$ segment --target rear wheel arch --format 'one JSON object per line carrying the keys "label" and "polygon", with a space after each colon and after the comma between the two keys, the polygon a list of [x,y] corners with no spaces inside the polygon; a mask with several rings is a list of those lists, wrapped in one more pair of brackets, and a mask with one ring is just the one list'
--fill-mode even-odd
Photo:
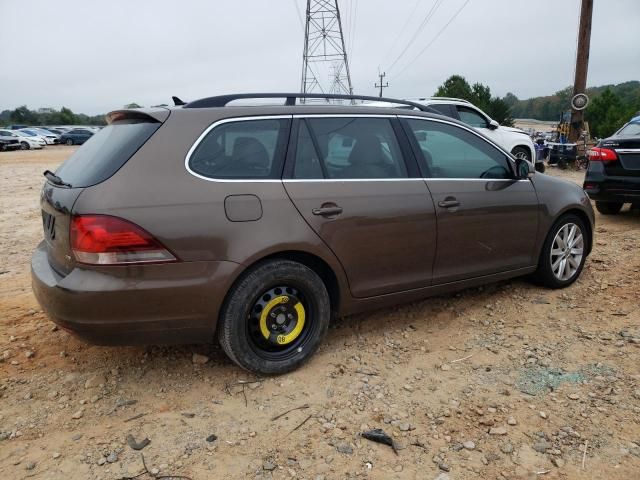
{"label": "rear wheel arch", "polygon": [[323,282],[329,295],[331,310],[333,312],[338,312],[340,308],[342,298],[340,283],[334,270],[327,262],[317,255],[308,252],[296,250],[284,250],[263,256],[246,265],[230,285],[221,304],[220,312],[224,311],[224,306],[227,302],[230,294],[238,283],[249,273],[265,262],[278,259],[294,261],[307,267],[316,273]]}
{"label": "rear wheel arch", "polygon": [[337,277],[333,269],[328,263],[318,256],[307,252],[295,250],[289,250],[271,254],[258,260],[248,267],[247,266],[246,272],[257,264],[266,261],[276,259],[281,259],[293,261],[305,265],[316,273],[322,280],[329,294],[331,305],[331,310],[335,312],[339,311],[341,297],[340,292],[340,285]]}

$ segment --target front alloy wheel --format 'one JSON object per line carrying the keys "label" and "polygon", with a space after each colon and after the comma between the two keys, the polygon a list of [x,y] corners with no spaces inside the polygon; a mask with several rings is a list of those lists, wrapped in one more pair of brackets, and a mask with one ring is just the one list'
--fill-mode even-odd
{"label": "front alloy wheel", "polygon": [[568,281],[576,274],[581,264],[584,253],[584,238],[581,230],[579,226],[573,223],[567,223],[556,233],[550,254],[551,267],[554,275],[559,281]]}
{"label": "front alloy wheel", "polygon": [[574,214],[565,214],[556,221],[549,231],[542,249],[537,270],[534,275],[534,279],[546,286],[552,288],[563,288],[570,285],[579,277],[585,262],[590,240],[585,222],[578,216]]}

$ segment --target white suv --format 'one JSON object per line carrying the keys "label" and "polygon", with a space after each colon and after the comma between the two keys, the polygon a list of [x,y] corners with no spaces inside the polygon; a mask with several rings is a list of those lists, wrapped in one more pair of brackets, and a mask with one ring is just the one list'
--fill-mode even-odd
{"label": "white suv", "polygon": [[443,97],[433,97],[429,98],[408,99],[431,107],[442,114],[459,120],[478,130],[506,150],[510,152],[517,158],[522,158],[534,163],[537,171],[544,171],[544,162],[536,160],[536,152],[533,142],[527,133],[519,129],[500,125],[497,121],[493,120],[483,111],[468,101],[462,99]]}
{"label": "white suv", "polygon": [[[533,142],[527,133],[522,130],[501,125],[490,117],[480,109],[468,101],[461,99],[445,97],[422,97],[420,98],[406,98],[411,101],[429,106],[441,114],[461,121],[474,128],[503,148],[511,153],[517,158],[522,158],[534,163],[537,171],[544,172],[543,159],[537,160],[535,148]],[[375,102],[369,102],[364,105],[384,106],[389,107],[389,103]]]}

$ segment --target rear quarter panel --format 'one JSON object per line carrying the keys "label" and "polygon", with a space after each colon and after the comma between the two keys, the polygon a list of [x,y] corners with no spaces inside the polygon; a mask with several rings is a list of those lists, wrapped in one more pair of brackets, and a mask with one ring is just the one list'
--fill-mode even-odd
{"label": "rear quarter panel", "polygon": [[[228,109],[192,109],[187,111],[176,109],[152,137],[117,173],[102,183],[84,190],[74,207],[74,213],[113,215],[132,221],[151,233],[184,262],[207,261],[224,261],[237,263],[237,269],[226,278],[227,288],[251,264],[267,256],[284,251],[300,251],[312,254],[324,260],[334,271],[342,290],[348,291],[342,268],[331,252],[301,217],[290,200],[280,180],[259,182],[245,181],[210,181],[194,176],[185,169],[185,158],[189,149],[204,130],[215,121],[229,117]],[[259,198],[263,215],[255,221],[230,221],[225,212],[225,199],[232,195],[253,195]],[[238,108],[233,111],[235,115],[244,115],[244,108]]]}

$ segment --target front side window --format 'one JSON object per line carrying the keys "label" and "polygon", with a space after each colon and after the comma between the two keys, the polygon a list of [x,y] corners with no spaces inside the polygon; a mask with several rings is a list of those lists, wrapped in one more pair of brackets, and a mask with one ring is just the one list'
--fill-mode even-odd
{"label": "front side window", "polygon": [[460,127],[444,123],[426,120],[407,119],[407,123],[419,146],[422,153],[423,166],[431,178],[482,179],[509,179],[513,178],[506,155],[475,134]]}
{"label": "front side window", "polygon": [[390,120],[386,118],[367,118],[363,117],[353,118],[335,117],[337,118],[309,118],[302,120],[297,145],[293,178],[362,179],[407,178],[407,170]]}
{"label": "front side window", "polygon": [[189,166],[192,171],[206,177],[221,179],[261,179],[280,178],[281,168],[281,146],[288,130],[289,119],[265,119],[263,120],[248,120],[225,123],[213,128],[196,147],[189,159]]}
{"label": "front side window", "polygon": [[467,107],[458,106],[457,108],[460,119],[462,122],[475,128],[488,128],[488,124],[485,117],[475,110]]}

